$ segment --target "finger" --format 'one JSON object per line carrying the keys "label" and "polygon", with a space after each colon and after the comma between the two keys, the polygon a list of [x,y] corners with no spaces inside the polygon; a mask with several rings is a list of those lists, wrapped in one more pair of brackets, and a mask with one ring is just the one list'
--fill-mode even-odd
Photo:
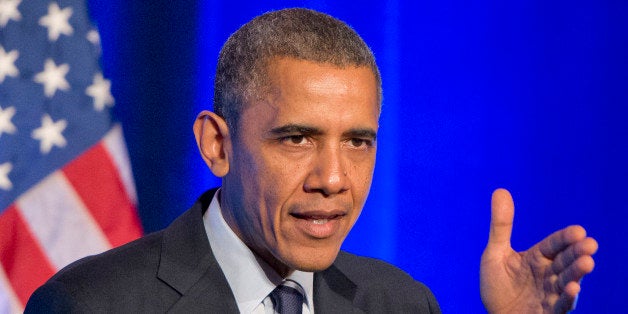
{"label": "finger", "polygon": [[557,254],[551,266],[552,272],[557,275],[570,265],[578,258],[585,255],[594,255],[598,248],[598,244],[594,239],[590,237],[571,245],[561,252]]}
{"label": "finger", "polygon": [[580,285],[576,282],[571,282],[566,288],[564,292],[559,295],[554,304],[553,309],[554,307],[553,313],[565,313],[574,309],[575,309],[576,305],[577,297],[581,289]]}
{"label": "finger", "polygon": [[538,243],[538,247],[542,255],[547,258],[553,260],[557,255],[568,247],[572,244],[582,240],[586,237],[586,231],[583,227],[575,225],[576,226],[570,226],[555,232]]}
{"label": "finger", "polygon": [[595,264],[593,259],[590,255],[586,255],[578,258],[568,267],[562,272],[558,276],[556,283],[558,290],[556,291],[565,291],[566,287],[572,282],[577,282],[581,280],[583,276],[592,272]]}
{"label": "finger", "polygon": [[514,216],[514,204],[510,193],[504,189],[497,189],[492,193],[491,210],[491,220],[489,238],[489,245],[493,245],[497,246],[510,248],[510,241]]}

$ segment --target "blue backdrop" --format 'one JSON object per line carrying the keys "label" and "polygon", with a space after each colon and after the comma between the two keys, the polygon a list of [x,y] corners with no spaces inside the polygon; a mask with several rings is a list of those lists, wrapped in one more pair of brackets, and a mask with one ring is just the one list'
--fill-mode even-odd
{"label": "blue backdrop", "polygon": [[112,91],[117,100],[115,113],[123,124],[139,195],[139,209],[146,232],[162,228],[190,206],[202,191],[219,183],[206,168],[196,150],[190,126],[199,110],[211,107],[212,82],[218,50],[229,34],[249,19],[268,10],[291,6],[305,6],[329,13],[351,24],[372,47],[383,74],[384,98],[376,172],[371,195],[360,219],[343,247],[360,254],[378,257],[396,264],[431,287],[446,313],[483,313],[478,286],[479,259],[487,238],[490,215],[490,193],[497,187],[510,188],[515,199],[516,211],[513,247],[524,250],[554,230],[575,223],[583,224],[600,243],[595,272],[584,280],[578,313],[605,313],[626,311],[628,241],[628,3],[624,1],[421,1],[168,1],[90,0],[92,14],[101,28],[105,72],[113,81]]}

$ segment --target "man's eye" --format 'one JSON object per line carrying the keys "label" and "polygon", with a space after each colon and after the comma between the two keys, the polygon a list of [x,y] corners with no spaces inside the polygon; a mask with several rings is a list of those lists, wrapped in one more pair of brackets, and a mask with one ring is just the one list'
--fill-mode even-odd
{"label": "man's eye", "polygon": [[358,138],[352,138],[350,141],[351,146],[356,147],[368,147],[372,146],[372,142],[369,140]]}
{"label": "man's eye", "polygon": [[306,143],[307,141],[306,137],[303,135],[294,135],[290,136],[284,137],[281,139],[284,143],[295,145],[301,145]]}

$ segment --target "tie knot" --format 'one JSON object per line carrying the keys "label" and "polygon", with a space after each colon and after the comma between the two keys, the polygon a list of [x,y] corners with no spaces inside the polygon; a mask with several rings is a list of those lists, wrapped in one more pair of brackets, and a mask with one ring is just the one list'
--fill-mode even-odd
{"label": "tie knot", "polygon": [[288,280],[283,283],[275,288],[271,294],[271,297],[275,307],[276,311],[281,314],[302,314],[303,299],[303,295],[298,288],[298,283]]}

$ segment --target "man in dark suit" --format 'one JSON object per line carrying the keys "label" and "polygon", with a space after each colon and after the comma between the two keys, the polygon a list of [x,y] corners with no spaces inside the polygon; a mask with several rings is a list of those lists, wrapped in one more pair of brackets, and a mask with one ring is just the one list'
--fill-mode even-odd
{"label": "man in dark suit", "polygon": [[[204,194],[195,205],[164,230],[103,254],[86,258],[66,267],[35,292],[29,301],[25,312],[236,312],[253,313],[294,312],[315,313],[387,312],[438,313],[440,308],[430,290],[400,270],[386,263],[341,252],[340,246],[361,212],[369,190],[375,162],[376,140],[381,100],[381,80],[372,52],[356,33],[344,23],[324,14],[304,9],[289,9],[264,14],[247,23],[229,38],[220,53],[215,84],[214,112],[202,111],[193,126],[201,155],[213,173],[222,179],[221,188]],[[497,190],[494,194],[490,239],[482,261],[482,298],[489,312],[563,312],[569,310],[579,290],[578,280],[593,269],[592,255],[598,247],[596,241],[586,237],[582,227],[573,226],[557,232],[525,252],[515,253],[509,245],[513,216],[512,200],[506,190]]]}

